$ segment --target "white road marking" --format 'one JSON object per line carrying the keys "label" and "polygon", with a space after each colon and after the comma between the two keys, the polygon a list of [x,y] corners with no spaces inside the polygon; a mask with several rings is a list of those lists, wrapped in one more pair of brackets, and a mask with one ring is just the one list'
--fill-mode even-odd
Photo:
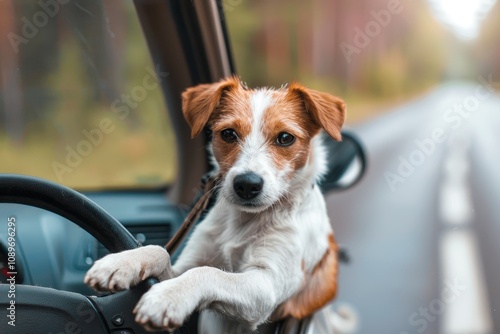
{"label": "white road marking", "polygon": [[445,175],[440,193],[440,217],[443,222],[447,224],[458,225],[464,225],[472,220],[473,208],[468,186],[466,182],[469,170],[469,166],[467,158],[467,143],[462,140],[455,139],[456,137],[451,140],[451,147],[444,164],[444,169]]}
{"label": "white road marking", "polygon": [[491,333],[493,326],[489,309],[490,305],[486,289],[486,285],[483,273],[482,263],[475,236],[469,224],[473,221],[473,206],[467,181],[469,166],[467,158],[468,144],[465,139],[466,135],[463,131],[460,137],[456,136],[451,138],[449,152],[444,165],[444,178],[440,193],[440,217],[442,221],[448,228],[442,235],[440,246],[440,257],[443,279],[440,281],[455,280],[466,287],[463,294],[450,303],[446,304],[440,325],[440,334],[485,333]]}
{"label": "white road marking", "polygon": [[463,291],[453,302],[445,304],[445,308],[441,321],[440,333],[449,334],[460,334],[464,333],[483,334],[491,333],[493,328],[492,321],[489,310],[489,302],[484,281],[482,266],[478,252],[477,244],[473,235],[468,229],[462,230],[457,229],[448,231],[442,236],[440,253],[441,257],[443,277],[447,279],[456,279],[460,285],[466,286]]}
{"label": "white road marking", "polygon": [[471,203],[468,192],[464,190],[463,186],[452,184],[444,184],[441,189],[440,198],[441,201],[440,210],[442,221],[448,224],[455,225],[463,225],[469,222],[472,217],[473,209],[470,204]]}

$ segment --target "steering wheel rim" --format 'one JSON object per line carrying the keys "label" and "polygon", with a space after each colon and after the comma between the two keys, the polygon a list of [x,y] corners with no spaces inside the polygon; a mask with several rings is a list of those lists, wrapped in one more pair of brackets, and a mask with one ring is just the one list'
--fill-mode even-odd
{"label": "steering wheel rim", "polygon": [[[133,307],[150,286],[156,283],[157,279],[149,279],[132,289],[101,297],[89,297],[76,293],[37,286],[23,285],[16,286],[7,284],[0,285],[0,304],[3,310],[7,310],[7,320],[9,320],[9,308],[12,300],[16,302],[18,321],[16,326],[9,325],[8,321],[0,321],[0,332],[12,332],[17,333],[32,332],[33,328],[41,329],[43,323],[50,330],[57,326],[56,332],[80,329],[82,333],[113,332],[117,329],[133,329],[134,334],[146,332],[133,319],[132,311]],[[22,204],[40,208],[57,214],[76,224],[88,232],[103,244],[110,252],[118,252],[142,246],[124,226],[97,204],[81,194],[69,188],[53,182],[30,176],[11,174],[0,174],[0,203],[9,203]],[[15,298],[6,299],[13,288],[15,292]],[[116,322],[117,315],[123,319],[121,323]],[[16,317],[16,310],[14,310],[14,321]]]}
{"label": "steering wheel rim", "polygon": [[88,198],[76,191],[53,182],[30,176],[11,174],[0,174],[0,203],[9,203],[22,204],[37,207],[57,214],[76,224],[88,232],[106,247],[109,251],[114,253],[135,248],[142,246],[130,233],[124,226],[97,204]]}

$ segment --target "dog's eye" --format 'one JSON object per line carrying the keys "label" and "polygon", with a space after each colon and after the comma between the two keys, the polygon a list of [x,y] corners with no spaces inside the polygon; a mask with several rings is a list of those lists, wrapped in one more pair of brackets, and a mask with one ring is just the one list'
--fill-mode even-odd
{"label": "dog's eye", "polygon": [[223,140],[229,143],[237,141],[238,137],[236,133],[233,129],[225,129],[221,131],[221,136]]}
{"label": "dog's eye", "polygon": [[293,144],[295,140],[295,137],[292,135],[286,132],[282,132],[280,133],[279,133],[276,139],[276,144],[280,146],[289,146]]}

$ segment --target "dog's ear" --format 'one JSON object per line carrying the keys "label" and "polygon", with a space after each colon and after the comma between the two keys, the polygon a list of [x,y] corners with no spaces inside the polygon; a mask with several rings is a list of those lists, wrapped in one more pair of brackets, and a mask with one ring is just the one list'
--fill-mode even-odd
{"label": "dog's ear", "polygon": [[182,109],[184,117],[191,128],[191,136],[194,138],[201,132],[209,120],[210,116],[217,106],[221,98],[225,92],[231,89],[235,89],[239,87],[240,83],[239,79],[235,77],[231,77],[215,83],[209,84],[202,84],[186,89],[182,94]]}
{"label": "dog's ear", "polygon": [[341,99],[332,95],[309,89],[297,83],[292,83],[289,87],[289,94],[298,94],[302,100],[305,108],[312,116],[315,121],[334,139],[341,142],[341,128],[344,122],[346,109],[345,102]]}

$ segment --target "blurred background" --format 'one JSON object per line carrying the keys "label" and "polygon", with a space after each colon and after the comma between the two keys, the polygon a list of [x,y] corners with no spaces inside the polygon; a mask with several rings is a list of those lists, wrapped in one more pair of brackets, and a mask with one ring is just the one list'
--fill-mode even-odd
{"label": "blurred background", "polygon": [[[295,80],[346,99],[348,107],[347,126],[363,141],[370,161],[366,178],[350,190],[328,196],[329,209],[339,242],[349,250],[352,261],[340,269],[340,291],[335,306],[358,317],[352,333],[500,333],[500,243],[496,242],[500,233],[500,180],[498,176],[500,113],[500,4],[494,0],[369,0],[222,0],[237,72],[249,86],[277,86]],[[45,178],[82,190],[123,189],[166,186],[176,177],[174,139],[157,79],[152,73],[153,66],[131,1],[71,1],[55,9],[40,5],[45,2],[0,0],[0,172],[29,174]]]}
{"label": "blurred background", "polygon": [[353,123],[375,116],[391,107],[409,99],[420,96],[442,82],[452,80],[475,80],[480,73],[498,74],[498,14],[500,6],[493,1],[460,2],[443,0],[417,1],[360,0],[348,1],[337,0],[285,1],[252,1],[234,0],[226,2],[226,16],[239,73],[251,85],[280,85],[285,82],[299,80],[308,85],[340,95],[347,100],[349,108],[348,122]]}
{"label": "blurred background", "polygon": [[[80,188],[118,187],[133,185],[148,186],[169,182],[175,176],[175,154],[169,141],[173,141],[159,88],[150,90],[142,101],[127,101],[127,97],[148,73],[147,68],[152,66],[143,36],[131,1],[73,1],[56,9],[29,1],[4,1],[0,1],[0,74],[0,155],[2,171],[38,175]],[[278,86],[296,79],[312,87],[339,95],[346,99],[349,107],[348,124],[353,124],[386,112],[392,107],[425,94],[441,83],[452,80],[476,80],[479,75],[499,76],[498,14],[500,6],[492,0],[468,2],[463,6],[446,0],[412,1],[359,0],[351,1],[316,0],[308,1],[260,1],[224,0],[223,4],[238,74],[251,86]],[[75,173],[67,171],[62,179],[58,178],[51,163],[65,157],[67,144],[77,144],[82,137],[81,128],[91,129],[117,99],[114,109],[130,109],[125,121],[115,122],[117,132],[94,152],[110,159],[108,167],[98,163],[102,159],[88,159]],[[131,166],[126,171],[115,173],[114,164]],[[17,154],[19,149],[31,154]]]}
{"label": "blurred background", "polygon": [[[80,189],[94,189],[159,187],[171,182],[175,176],[175,163],[174,136],[169,123],[161,90],[154,74],[154,67],[132,1],[71,1],[55,2],[17,1],[0,1],[0,171],[38,176]],[[99,121],[109,119],[111,132],[99,138]],[[94,141],[88,148],[81,141],[88,141],[89,133],[94,132]]]}

